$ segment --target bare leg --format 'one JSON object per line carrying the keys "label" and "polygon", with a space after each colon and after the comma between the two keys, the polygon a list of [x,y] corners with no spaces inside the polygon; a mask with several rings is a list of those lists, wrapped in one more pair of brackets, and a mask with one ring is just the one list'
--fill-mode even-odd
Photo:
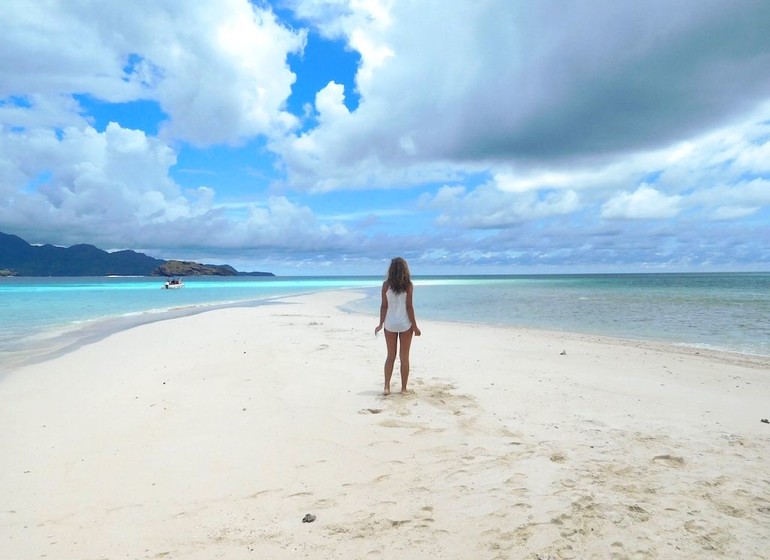
{"label": "bare leg", "polygon": [[413,335],[413,331],[411,330],[405,332],[399,333],[400,347],[399,360],[400,358],[401,389],[401,393],[403,394],[407,393],[407,386],[410,370],[410,360],[409,362],[410,349]]}
{"label": "bare leg", "polygon": [[386,342],[387,351],[387,355],[384,367],[384,387],[383,394],[387,396],[390,394],[390,383],[394,367],[396,357],[399,334],[384,329],[384,334]]}

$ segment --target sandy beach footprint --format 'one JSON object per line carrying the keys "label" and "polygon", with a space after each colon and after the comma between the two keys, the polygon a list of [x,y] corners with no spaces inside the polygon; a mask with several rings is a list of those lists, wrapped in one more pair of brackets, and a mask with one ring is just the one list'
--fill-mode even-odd
{"label": "sandy beach footprint", "polygon": [[359,414],[378,414],[382,413],[384,409],[380,408],[364,408],[359,411]]}

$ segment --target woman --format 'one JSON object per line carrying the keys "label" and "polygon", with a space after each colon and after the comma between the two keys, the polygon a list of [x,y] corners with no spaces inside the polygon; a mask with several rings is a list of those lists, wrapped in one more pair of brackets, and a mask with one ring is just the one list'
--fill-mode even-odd
{"label": "woman", "polygon": [[407,262],[401,256],[391,260],[388,272],[387,279],[382,286],[382,295],[380,313],[380,323],[375,329],[375,335],[384,327],[387,350],[387,356],[384,367],[384,395],[390,395],[390,384],[398,348],[400,342],[400,350],[399,354],[401,379],[401,394],[407,393],[407,384],[410,370],[409,357],[411,343],[413,334],[420,336],[421,332],[416,323],[413,305],[413,286]]}

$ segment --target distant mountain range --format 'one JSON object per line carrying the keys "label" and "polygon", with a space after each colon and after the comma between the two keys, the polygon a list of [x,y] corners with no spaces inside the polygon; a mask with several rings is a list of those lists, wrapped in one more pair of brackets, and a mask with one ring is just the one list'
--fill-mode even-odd
{"label": "distant mountain range", "polygon": [[48,244],[40,246],[32,245],[17,236],[0,232],[0,276],[106,276],[111,275],[134,276],[199,276],[203,275],[222,276],[250,275],[255,276],[275,276],[269,272],[240,272],[228,265],[209,265],[186,261],[164,260],[151,257],[143,253],[127,250],[108,252],[91,245],[81,244],[65,248]]}

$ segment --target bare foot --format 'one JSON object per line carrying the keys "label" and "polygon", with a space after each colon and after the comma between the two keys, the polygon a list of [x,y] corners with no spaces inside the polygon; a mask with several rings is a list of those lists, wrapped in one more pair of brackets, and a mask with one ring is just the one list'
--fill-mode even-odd
{"label": "bare foot", "polygon": [[383,391],[383,395],[386,396],[388,396],[390,393],[391,392],[389,387],[387,386],[385,386]]}
{"label": "bare foot", "polygon": [[411,391],[408,390],[404,388],[399,392],[403,395],[411,394]]}

